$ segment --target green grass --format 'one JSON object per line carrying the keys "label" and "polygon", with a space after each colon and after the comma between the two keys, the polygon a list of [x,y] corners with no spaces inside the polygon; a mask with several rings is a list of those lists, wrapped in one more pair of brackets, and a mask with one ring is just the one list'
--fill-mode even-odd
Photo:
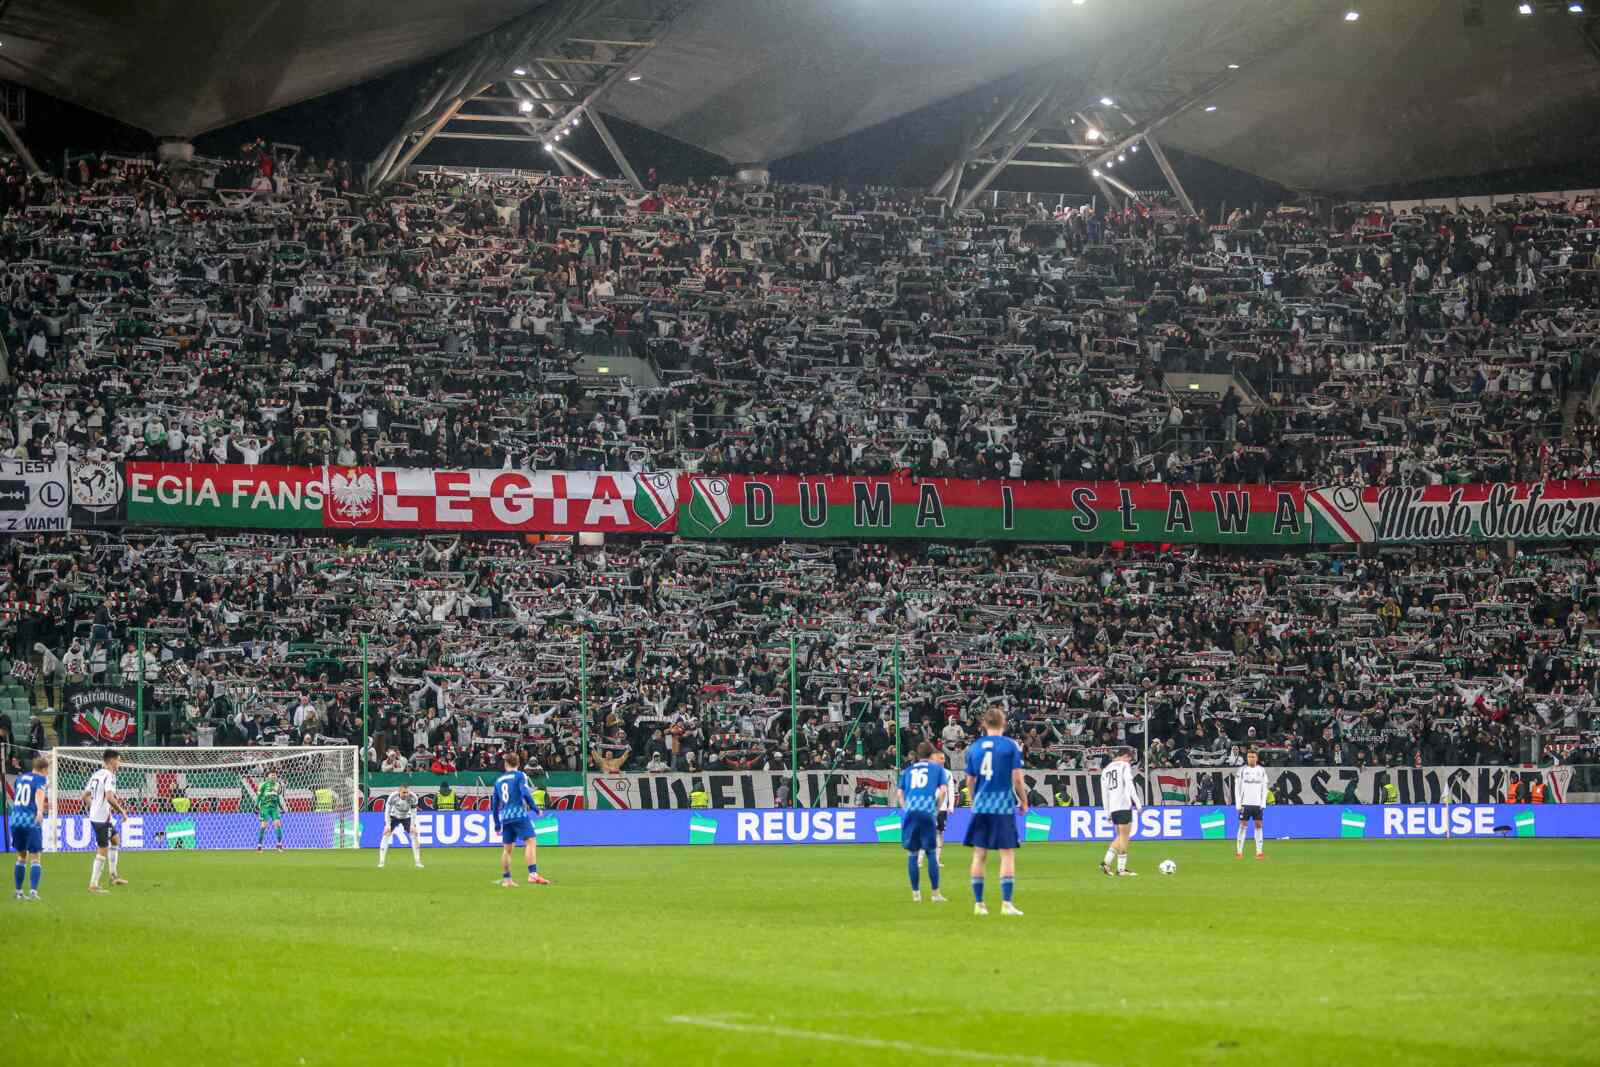
{"label": "green grass", "polygon": [[[0,901],[6,956],[8,1048],[27,1064],[481,1064],[496,1057],[525,1062],[694,1065],[757,1063],[1277,1064],[1596,1063],[1593,1022],[1600,1010],[1600,843],[1504,840],[1475,842],[1274,842],[1268,862],[1234,861],[1230,843],[1135,844],[1136,879],[1109,880],[1097,873],[1098,845],[1027,845],[1019,855],[1018,901],[1025,918],[973,917],[965,848],[946,849],[948,905],[909,902],[902,851],[893,846],[544,849],[540,867],[556,885],[497,889],[494,850],[433,850],[419,872],[401,850],[378,872],[373,852],[127,854],[122,871],[134,884],[99,899],[86,894],[87,856],[48,856],[42,905]],[[1178,860],[1177,877],[1156,876],[1158,858]]]}

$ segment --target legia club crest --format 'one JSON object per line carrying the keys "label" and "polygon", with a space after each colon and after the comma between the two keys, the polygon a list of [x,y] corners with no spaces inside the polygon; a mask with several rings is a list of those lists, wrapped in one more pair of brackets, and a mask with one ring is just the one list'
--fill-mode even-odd
{"label": "legia club crest", "polygon": [[659,529],[677,514],[677,477],[672,473],[656,472],[635,475],[634,493],[632,504],[635,516],[653,528]]}

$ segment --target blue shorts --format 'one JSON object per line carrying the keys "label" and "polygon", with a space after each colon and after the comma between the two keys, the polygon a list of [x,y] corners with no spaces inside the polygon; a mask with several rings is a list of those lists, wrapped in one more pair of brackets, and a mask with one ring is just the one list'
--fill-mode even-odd
{"label": "blue shorts", "polygon": [[530,820],[525,818],[501,823],[502,844],[521,844],[535,838],[535,832]]}
{"label": "blue shorts", "polygon": [[905,813],[902,819],[902,845],[909,852],[925,851],[931,854],[937,850],[937,830],[934,816],[930,813]]}
{"label": "blue shorts", "polygon": [[1015,812],[999,814],[972,814],[962,842],[969,847],[989,850],[1017,848],[1019,844]]}
{"label": "blue shorts", "polygon": [[43,853],[43,836],[42,827],[38,826],[27,827],[13,826],[11,830],[11,837],[13,850],[19,853]]}

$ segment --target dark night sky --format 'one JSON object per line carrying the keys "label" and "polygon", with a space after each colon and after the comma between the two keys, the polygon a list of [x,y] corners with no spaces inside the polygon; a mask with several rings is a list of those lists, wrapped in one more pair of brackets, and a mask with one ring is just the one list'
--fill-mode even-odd
{"label": "dark night sky", "polygon": [[[775,180],[916,186],[931,183],[958,149],[964,132],[971,130],[997,90],[985,87],[772,164]],[[257,136],[301,145],[312,156],[368,161],[378,154],[411,107],[429,68],[425,64],[227,127],[195,139],[198,153],[226,157]],[[25,139],[46,168],[58,169],[64,150],[150,151],[153,138],[113,120],[30,90]],[[1600,185],[1600,160],[1586,164],[1372,189],[1368,195],[1402,197],[1503,193]],[[609,124],[638,171],[654,166],[665,179],[728,173],[730,164],[699,149],[612,118]],[[1196,202],[1215,211],[1216,203],[1275,202],[1289,195],[1275,184],[1169,149],[1175,168]],[[500,166],[548,167],[544,153],[531,145],[436,140],[419,161]],[[1094,186],[1084,174],[1057,168],[1010,168],[993,187],[1020,191],[1094,193]],[[1147,154],[1139,154],[1117,169],[1117,177],[1137,189],[1162,188],[1162,178]],[[599,139],[585,126],[567,143],[577,155],[607,174],[615,169]]]}

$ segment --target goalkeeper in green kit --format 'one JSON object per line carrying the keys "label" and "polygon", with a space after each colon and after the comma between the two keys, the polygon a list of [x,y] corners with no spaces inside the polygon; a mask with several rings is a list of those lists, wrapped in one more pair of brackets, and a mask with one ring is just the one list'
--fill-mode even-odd
{"label": "goalkeeper in green kit", "polygon": [[282,821],[283,787],[276,768],[269,768],[266,777],[254,792],[260,820],[257,843],[257,851],[263,851],[264,839],[270,821],[276,833],[276,849],[284,850]]}

